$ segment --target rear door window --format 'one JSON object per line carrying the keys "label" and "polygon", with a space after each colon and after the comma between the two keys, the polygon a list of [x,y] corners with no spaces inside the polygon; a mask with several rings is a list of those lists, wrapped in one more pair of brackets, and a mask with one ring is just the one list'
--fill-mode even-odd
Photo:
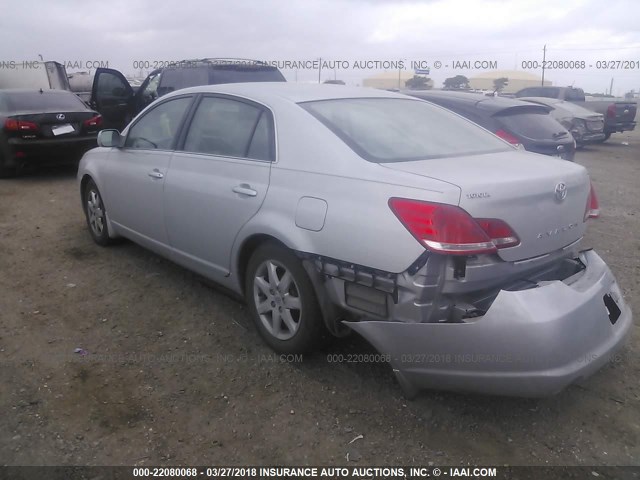
{"label": "rear door window", "polygon": [[199,105],[189,128],[183,150],[190,152],[263,160],[272,160],[273,140],[269,114],[266,110],[245,102],[219,97],[204,97]]}

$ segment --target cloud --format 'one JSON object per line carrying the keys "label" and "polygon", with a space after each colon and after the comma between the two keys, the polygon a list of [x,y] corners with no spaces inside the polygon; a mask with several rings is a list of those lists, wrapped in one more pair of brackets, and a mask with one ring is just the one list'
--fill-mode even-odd
{"label": "cloud", "polygon": [[[477,59],[498,60],[502,69],[520,68],[522,60],[541,59],[543,45],[547,45],[549,55],[594,60],[604,55],[611,60],[640,57],[640,32],[637,27],[637,4],[632,0],[564,0],[480,1],[472,0],[395,1],[387,0],[308,0],[304,2],[285,2],[277,0],[246,0],[242,2],[205,1],[164,3],[150,0],[97,2],[61,0],[27,8],[25,3],[9,3],[4,6],[0,22],[0,60],[36,60],[38,54],[60,61],[103,60],[126,73],[134,73],[133,61],[162,61],[220,56],[280,60],[288,59],[379,60],[410,59],[445,62],[452,59]],[[557,71],[548,73],[563,83],[576,78],[588,89],[602,85],[604,78],[619,77],[618,88],[637,88],[631,77],[636,71]],[[472,77],[478,71],[431,70],[436,83],[459,73]],[[316,72],[284,71],[289,79],[309,80],[318,77]],[[339,74],[346,80],[357,84],[364,72],[346,71]]]}

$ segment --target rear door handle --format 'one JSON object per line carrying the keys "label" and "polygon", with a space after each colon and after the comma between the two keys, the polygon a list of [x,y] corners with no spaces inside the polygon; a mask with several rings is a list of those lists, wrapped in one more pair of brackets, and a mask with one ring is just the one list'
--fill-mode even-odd
{"label": "rear door handle", "polygon": [[164,174],[157,169],[155,169],[147,174],[151,177],[153,178],[162,179],[164,176]]}
{"label": "rear door handle", "polygon": [[257,196],[257,191],[251,188],[251,186],[243,183],[232,188],[232,191],[239,194],[248,196],[253,197]]}

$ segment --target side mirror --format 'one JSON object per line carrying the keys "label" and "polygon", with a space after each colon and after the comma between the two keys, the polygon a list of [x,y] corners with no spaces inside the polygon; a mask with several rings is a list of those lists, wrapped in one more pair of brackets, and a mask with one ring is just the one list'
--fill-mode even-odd
{"label": "side mirror", "polygon": [[97,137],[97,143],[99,147],[105,147],[110,148],[114,147],[119,148],[121,145],[121,136],[119,131],[114,129],[108,129],[100,131]]}

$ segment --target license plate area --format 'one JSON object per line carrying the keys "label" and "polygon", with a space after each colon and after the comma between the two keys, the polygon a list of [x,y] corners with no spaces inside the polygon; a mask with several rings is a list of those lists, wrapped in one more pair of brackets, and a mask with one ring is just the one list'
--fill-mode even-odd
{"label": "license plate area", "polygon": [[621,311],[617,304],[611,295],[612,294],[606,294],[603,298],[604,303],[607,310],[610,322],[614,325],[617,321],[621,314]]}
{"label": "license plate area", "polygon": [[56,136],[65,134],[75,132],[75,131],[74,127],[70,124],[62,124],[60,125],[52,126],[51,129],[53,135]]}

